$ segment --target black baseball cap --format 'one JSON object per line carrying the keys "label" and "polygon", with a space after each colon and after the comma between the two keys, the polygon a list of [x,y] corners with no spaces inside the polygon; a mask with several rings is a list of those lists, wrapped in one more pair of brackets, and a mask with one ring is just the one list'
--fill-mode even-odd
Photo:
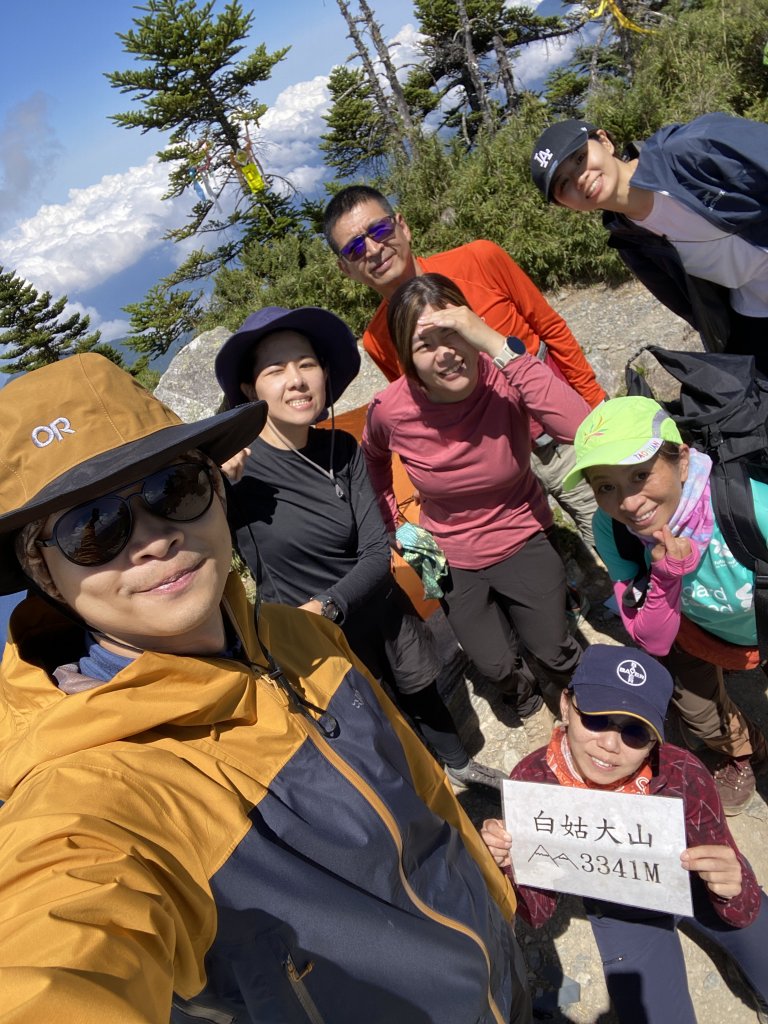
{"label": "black baseball cap", "polygon": [[590,136],[598,130],[596,126],[583,120],[569,119],[550,126],[539,137],[534,145],[530,163],[532,180],[547,200],[551,202],[551,188],[554,177],[561,163],[587,143]]}

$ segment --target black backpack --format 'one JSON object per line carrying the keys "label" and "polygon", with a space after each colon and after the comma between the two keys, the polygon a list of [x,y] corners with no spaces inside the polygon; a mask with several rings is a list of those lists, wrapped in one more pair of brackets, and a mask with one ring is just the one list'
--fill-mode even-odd
{"label": "black backpack", "polygon": [[[759,654],[762,663],[768,658],[768,546],[757,525],[750,482],[752,478],[768,483],[768,379],[755,371],[754,357],[723,353],[668,351],[657,346],[646,346],[662,367],[681,383],[679,400],[660,403],[674,419],[684,440],[712,458],[711,491],[715,517],[728,547],[736,560],[755,574],[754,598]],[[643,545],[627,528],[613,520],[614,537],[620,556],[645,566]],[[637,352],[625,369],[627,393],[656,399],[644,377],[631,366]]]}

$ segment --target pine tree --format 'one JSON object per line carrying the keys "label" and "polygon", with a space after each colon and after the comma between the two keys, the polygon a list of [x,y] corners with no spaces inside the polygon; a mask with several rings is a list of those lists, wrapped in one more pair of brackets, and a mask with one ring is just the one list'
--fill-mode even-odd
{"label": "pine tree", "polygon": [[333,68],[329,77],[329,89],[332,102],[324,118],[330,130],[321,137],[320,149],[324,151],[326,164],[335,169],[341,178],[350,178],[359,173],[369,173],[387,155],[388,127],[374,104],[363,68],[351,68],[341,65]]}
{"label": "pine tree", "polygon": [[228,232],[227,240],[201,258],[197,250],[174,277],[182,280],[203,277],[233,259],[248,240],[258,238],[257,231],[272,224],[270,205],[274,198],[270,176],[261,169],[250,134],[268,108],[257,101],[252,91],[254,84],[268,80],[275,65],[285,57],[288,47],[269,54],[262,43],[247,56],[239,60],[253,21],[253,12],[246,14],[238,0],[227,3],[221,14],[214,16],[214,0],[198,5],[197,0],[149,0],[137,9],[146,13],[134,20],[135,28],[118,35],[126,52],[138,58],[139,66],[105,75],[113,87],[133,96],[140,109],[112,115],[112,120],[121,127],[170,132],[169,144],[157,154],[161,161],[173,163],[166,198],[175,198],[191,188],[198,198],[186,226],[169,232],[166,237],[177,242],[200,234]]}
{"label": "pine tree", "polygon": [[125,343],[131,348],[146,357],[145,363],[163,355],[184,335],[192,331],[200,318],[201,308],[197,296],[189,291],[176,291],[167,289],[161,285],[153,286],[141,302],[126,305],[122,309],[130,315],[131,333]]}
{"label": "pine tree", "polygon": [[546,98],[556,116],[582,105],[587,118],[611,131],[619,143],[646,138],[664,124],[687,121],[703,113],[718,110],[759,120],[768,119],[768,81],[762,61],[768,0],[736,0],[724,5],[721,0],[613,0],[602,12],[600,37],[589,46],[579,47],[559,80],[551,77]]}
{"label": "pine tree", "polygon": [[12,272],[7,272],[0,268],[0,345],[7,346],[0,357],[5,361],[0,367],[0,371],[7,374],[16,374],[33,370],[76,353],[91,351],[100,352],[120,365],[122,361],[118,353],[108,345],[99,345],[100,332],[87,333],[91,319],[78,313],[62,318],[67,301],[66,295],[53,302],[50,292],[39,293],[33,286]]}
{"label": "pine tree", "polygon": [[505,0],[415,0],[414,8],[424,37],[422,62],[409,75],[404,91],[412,107],[420,109],[425,115],[448,100],[442,116],[445,126],[460,128],[467,142],[471,142],[481,126],[488,131],[518,108],[519,100],[513,74],[514,57],[521,47],[536,41],[562,37],[583,24],[583,18],[566,19],[556,16],[539,16],[526,6],[506,5]]}

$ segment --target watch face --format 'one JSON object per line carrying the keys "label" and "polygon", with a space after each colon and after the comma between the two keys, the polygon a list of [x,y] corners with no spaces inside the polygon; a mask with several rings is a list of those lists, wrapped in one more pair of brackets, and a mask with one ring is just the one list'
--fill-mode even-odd
{"label": "watch face", "polygon": [[515,336],[511,336],[506,339],[506,347],[515,355],[521,355],[525,354],[527,350],[523,341]]}
{"label": "watch face", "polygon": [[322,613],[325,617],[334,622],[339,618],[340,610],[336,604],[331,600],[327,600],[323,605]]}

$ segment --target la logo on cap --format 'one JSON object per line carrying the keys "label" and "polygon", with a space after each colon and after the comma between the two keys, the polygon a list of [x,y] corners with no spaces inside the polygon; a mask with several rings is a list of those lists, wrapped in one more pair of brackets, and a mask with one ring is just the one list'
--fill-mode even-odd
{"label": "la logo on cap", "polygon": [[644,685],[647,679],[646,671],[640,663],[634,660],[629,659],[621,662],[617,668],[617,675],[620,680],[627,685],[638,687]]}
{"label": "la logo on cap", "polygon": [[554,156],[552,150],[547,148],[536,152],[532,158],[544,169],[546,169]]}

